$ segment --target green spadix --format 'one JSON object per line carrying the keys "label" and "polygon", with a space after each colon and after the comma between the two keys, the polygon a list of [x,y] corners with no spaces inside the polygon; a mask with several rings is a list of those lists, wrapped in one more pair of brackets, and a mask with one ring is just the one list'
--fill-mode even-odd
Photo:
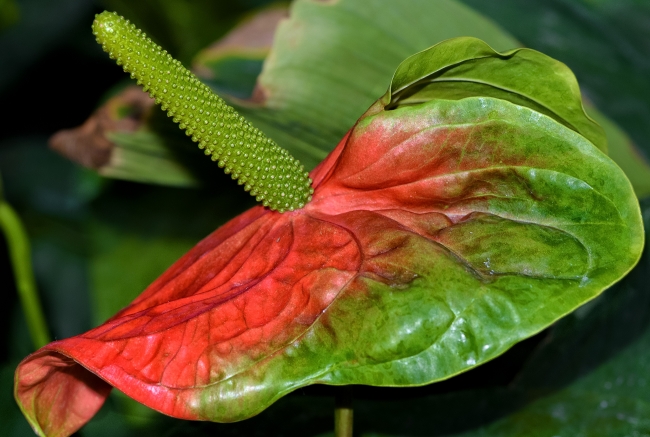
{"label": "green spadix", "polygon": [[186,68],[126,19],[114,13],[104,12],[97,15],[93,24],[93,33],[105,52],[128,72],[161,107],[198,145],[214,161],[228,174],[267,207],[280,212],[291,211],[303,207],[311,198],[313,191],[309,177],[303,166],[285,150],[253,126]]}

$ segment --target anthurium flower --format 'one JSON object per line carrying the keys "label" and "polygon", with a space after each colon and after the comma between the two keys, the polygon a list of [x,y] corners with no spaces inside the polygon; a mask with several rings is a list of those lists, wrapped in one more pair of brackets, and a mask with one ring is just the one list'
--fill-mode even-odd
{"label": "anthurium flower", "polygon": [[[446,41],[407,60],[398,70],[389,91],[362,116],[328,157],[311,173],[313,197],[304,207],[282,213],[258,206],[238,216],[197,244],[121,312],[90,332],[49,344],[23,360],[16,371],[15,398],[39,435],[68,436],[89,420],[102,405],[112,386],[159,412],[185,419],[228,422],[252,417],[289,392],[309,384],[400,386],[421,385],[445,379],[492,359],[602,292],[629,271],[639,258],[643,242],[640,213],[632,188],[621,170],[595,144],[599,142],[598,127],[582,112],[576,82],[564,66],[530,49],[499,54],[472,37]],[[474,86],[468,78],[490,73],[492,88]],[[509,64],[517,66],[516,74],[508,75]]]}

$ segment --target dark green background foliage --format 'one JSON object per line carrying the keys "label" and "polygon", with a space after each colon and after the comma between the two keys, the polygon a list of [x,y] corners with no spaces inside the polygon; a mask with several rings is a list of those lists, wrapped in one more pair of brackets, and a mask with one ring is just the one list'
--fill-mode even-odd
{"label": "dark green background foliage", "polygon": [[[251,205],[250,197],[225,175],[208,189],[169,188],[104,179],[47,149],[47,138],[57,130],[80,125],[112,87],[124,81],[124,74],[102,53],[89,32],[93,14],[108,7],[128,17],[186,64],[202,48],[224,35],[246,12],[270,2],[262,0],[219,1],[123,0],[0,0],[0,98],[5,109],[0,137],[0,168],[5,196],[23,218],[32,242],[34,267],[52,336],[61,338],[81,333],[109,317],[116,307],[136,294],[193,244],[229,218]],[[372,436],[650,436],[650,255],[647,248],[639,265],[619,284],[542,333],[519,344],[494,361],[445,382],[411,389],[355,387],[357,435]],[[542,51],[568,64],[576,74],[586,97],[623,128],[646,157],[650,156],[650,89],[650,3],[643,0],[467,0],[463,1],[501,25],[526,46]],[[235,424],[185,422],[167,418],[114,393],[99,414],[78,434],[86,436],[277,435],[316,436],[332,430],[333,387],[313,387],[292,393],[255,418]],[[0,436],[33,436],[14,402],[11,391],[14,368],[19,360],[31,352],[31,343],[16,296],[4,241],[0,236],[0,285],[4,298],[0,312]],[[650,226],[650,199],[640,200],[646,229]]]}

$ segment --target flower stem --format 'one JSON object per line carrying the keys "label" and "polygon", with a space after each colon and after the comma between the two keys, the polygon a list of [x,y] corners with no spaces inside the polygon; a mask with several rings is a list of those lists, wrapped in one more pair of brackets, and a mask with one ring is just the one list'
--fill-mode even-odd
{"label": "flower stem", "polygon": [[25,230],[16,212],[0,196],[0,228],[5,236],[16,283],[16,287],[34,347],[38,349],[51,341],[47,329],[45,319],[38,294],[32,268],[29,241]]}
{"label": "flower stem", "polygon": [[337,394],[335,398],[335,437],[353,437],[353,425],[352,386],[343,386],[338,388]]}

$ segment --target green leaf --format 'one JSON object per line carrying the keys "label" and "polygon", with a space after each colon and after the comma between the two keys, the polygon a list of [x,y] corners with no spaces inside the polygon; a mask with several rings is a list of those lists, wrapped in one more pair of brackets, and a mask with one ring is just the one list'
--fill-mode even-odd
{"label": "green leaf", "polygon": [[[585,434],[596,437],[610,437],[626,435],[646,435],[650,430],[650,390],[650,323],[650,296],[647,292],[647,273],[650,266],[650,249],[647,245],[640,263],[632,273],[591,305],[560,322],[552,333],[551,341],[542,347],[519,378],[518,384],[532,393],[542,393],[548,395],[489,427],[462,436],[469,437],[525,436],[534,432],[541,437],[560,435],[578,435]],[[650,229],[650,202],[646,199],[642,204],[647,243]],[[558,393],[550,394],[556,388],[563,388]]]}
{"label": "green leaf", "polygon": [[498,50],[510,49],[519,45],[513,38],[492,23],[456,1],[446,0],[427,2],[408,0],[397,2],[389,0],[346,0],[332,1],[298,0],[293,3],[289,18],[278,27],[272,51],[265,63],[263,72],[259,79],[255,103],[245,104],[240,102],[239,110],[257,126],[287,149],[308,168],[312,168],[329,153],[352,125],[375,100],[384,93],[397,66],[407,57],[443,40],[458,36],[471,35],[483,39]]}
{"label": "green leaf", "polygon": [[171,142],[164,138],[159,133],[144,129],[134,132],[109,132],[106,137],[113,143],[114,147],[111,153],[110,161],[97,170],[103,176],[146,183],[183,187],[193,187],[199,184],[197,177],[178,157],[177,151],[173,150],[173,146],[181,148],[184,144],[177,142]]}

